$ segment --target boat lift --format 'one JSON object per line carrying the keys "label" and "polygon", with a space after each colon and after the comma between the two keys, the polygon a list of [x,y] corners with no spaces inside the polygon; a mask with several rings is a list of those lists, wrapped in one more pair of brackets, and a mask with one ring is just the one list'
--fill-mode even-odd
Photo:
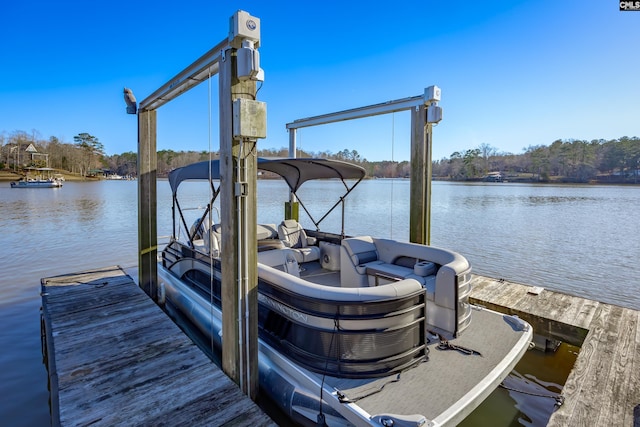
{"label": "boat lift", "polygon": [[219,73],[220,170],[221,192],[222,243],[226,254],[222,261],[222,293],[223,329],[222,370],[239,385],[243,392],[255,400],[258,394],[258,366],[257,355],[258,337],[256,204],[257,170],[256,144],[258,139],[266,137],[266,104],[256,100],[256,81],[264,81],[264,73],[260,66],[260,20],[239,9],[231,18],[228,36],[218,44],[137,105],[132,90],[125,88],[124,93],[128,114],[138,114],[138,150],[139,284],[154,301],[158,301],[157,250],[157,208],[156,177],[157,173],[156,126],[156,109]]}
{"label": "boat lift", "polygon": [[[431,178],[432,174],[432,125],[440,122],[442,118],[442,109],[438,104],[441,98],[441,89],[436,86],[428,86],[422,95],[406,98],[368,106],[296,120],[286,125],[289,132],[289,157],[296,157],[296,143],[297,129],[397,112],[411,110],[411,166],[410,189],[410,242],[430,245]],[[295,196],[291,195],[289,205],[286,209],[287,214],[295,217],[297,209],[294,207],[296,202]]]}
{"label": "boat lift", "polygon": [[[222,244],[227,255],[222,260],[222,290],[223,331],[222,368],[254,401],[258,393],[257,351],[250,351],[257,348],[257,265],[256,210],[257,166],[256,149],[257,139],[266,138],[266,104],[256,100],[256,81],[264,81],[264,73],[260,66],[260,20],[240,9],[230,18],[229,36],[138,104],[130,89],[124,89],[127,113],[138,115],[138,158],[139,284],[154,301],[158,301],[157,250],[157,158],[156,153],[157,109],[215,75],[219,73],[219,112],[220,132]],[[295,121],[286,126],[290,131],[290,152],[295,157],[295,130],[299,128],[410,109],[412,115],[411,242],[428,243],[429,199],[431,176],[431,125],[440,121],[442,110],[436,105],[440,98],[440,89],[431,85],[422,96]]]}

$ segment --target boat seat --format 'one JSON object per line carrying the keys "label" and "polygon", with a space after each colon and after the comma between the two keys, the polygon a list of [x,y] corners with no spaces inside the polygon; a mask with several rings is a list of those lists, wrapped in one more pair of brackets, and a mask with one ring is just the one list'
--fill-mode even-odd
{"label": "boat seat", "polygon": [[320,259],[320,248],[315,245],[317,240],[313,237],[308,237],[300,224],[295,220],[289,219],[283,221],[278,227],[278,235],[286,247],[293,249],[294,254],[298,263],[317,261]]}
{"label": "boat seat", "polygon": [[[205,250],[209,249],[211,254],[216,258],[220,256],[222,239],[221,236],[221,224],[214,224],[211,231],[204,221],[201,225],[195,237],[202,239]],[[285,247],[278,238],[278,233],[275,224],[257,224],[257,230],[258,250],[261,251],[273,249],[280,249]],[[190,232],[193,233],[197,222],[192,225]]]}
{"label": "boat seat", "polygon": [[205,248],[208,248],[210,253],[212,257],[216,258],[220,257],[221,249],[221,240],[222,242],[220,227],[221,229],[221,224],[214,224],[211,228],[206,228],[203,234],[203,239]]}
{"label": "boat seat", "polygon": [[278,231],[275,224],[257,224],[256,234],[257,236],[257,240],[269,240],[278,238]]}
{"label": "boat seat", "polygon": [[433,300],[435,296],[435,276],[437,269],[434,263],[426,261],[420,261],[410,268],[405,266],[383,261],[373,238],[368,235],[343,239],[341,247],[341,287],[359,287],[378,286],[410,278],[415,280],[425,287],[428,299]]}
{"label": "boat seat", "polygon": [[365,287],[369,286],[368,280],[366,272],[368,267],[370,268],[376,265],[384,264],[378,258],[378,253],[372,238],[368,236],[360,236],[351,238],[343,239],[341,245],[341,258],[340,263],[341,267],[340,274],[342,287]]}
{"label": "boat seat", "polygon": [[286,248],[258,252],[257,257],[258,263],[271,267],[298,277],[300,276],[299,266],[294,254],[294,250]]}

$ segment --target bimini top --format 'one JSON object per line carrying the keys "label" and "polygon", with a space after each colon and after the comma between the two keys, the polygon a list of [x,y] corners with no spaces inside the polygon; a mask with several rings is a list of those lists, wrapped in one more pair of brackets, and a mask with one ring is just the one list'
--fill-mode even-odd
{"label": "bimini top", "polygon": [[[283,178],[294,193],[298,190],[303,183],[310,180],[338,178],[342,180],[355,179],[359,182],[365,175],[365,170],[360,166],[341,161],[319,158],[293,158],[273,159],[257,158],[257,169],[272,172]],[[220,167],[219,160],[210,160],[196,163],[175,169],[169,173],[168,179],[174,195],[181,182],[187,180],[206,180],[211,179],[220,180]]]}
{"label": "bimini top", "polygon": [[365,170],[360,166],[345,162],[320,158],[286,158],[273,160],[261,159],[258,160],[258,169],[275,173],[283,178],[293,192],[297,191],[303,183],[310,180],[338,178],[342,180],[353,179],[360,181],[365,175]]}

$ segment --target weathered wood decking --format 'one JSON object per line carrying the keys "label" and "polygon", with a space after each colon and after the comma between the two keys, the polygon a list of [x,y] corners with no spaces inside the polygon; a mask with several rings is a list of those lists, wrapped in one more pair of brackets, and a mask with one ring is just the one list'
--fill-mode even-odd
{"label": "weathered wood decking", "polygon": [[109,267],[87,272],[42,279],[43,326],[45,335],[51,398],[52,424],[65,426],[166,425],[253,426],[275,426],[274,422],[224,374],[200,350],[134,282],[120,267]]}
{"label": "weathered wood decking", "polygon": [[[474,275],[471,302],[508,314],[515,314],[532,324],[535,333],[582,347],[577,360],[565,384],[562,394],[565,398],[564,404],[553,413],[547,426],[640,426],[640,364],[640,311],[625,308],[547,290],[535,295],[528,293],[533,287]],[[634,424],[634,408],[636,416]]]}

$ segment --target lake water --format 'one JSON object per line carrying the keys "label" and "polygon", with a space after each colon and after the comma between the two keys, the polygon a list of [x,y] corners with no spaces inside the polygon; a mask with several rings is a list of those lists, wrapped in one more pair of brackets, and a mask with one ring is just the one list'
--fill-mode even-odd
{"label": "lake water", "polygon": [[[640,187],[527,185],[498,183],[468,184],[433,182],[431,244],[458,251],[470,260],[474,273],[547,288],[640,310],[638,286],[640,247],[638,216],[640,209]],[[3,237],[0,247],[0,320],[4,328],[0,338],[0,418],[5,426],[49,426],[49,394],[40,343],[40,278],[111,265],[134,267],[137,261],[137,183],[129,181],[103,181],[91,183],[68,182],[62,189],[11,189],[8,183],[0,183],[0,232]],[[365,234],[409,240],[409,180],[370,180],[364,182],[347,198],[345,230],[348,235]],[[483,425],[488,418],[492,425],[545,425],[553,405],[552,399],[524,398],[518,393],[500,389],[464,425]],[[563,345],[554,357],[528,352],[507,382],[541,393],[558,392],[575,357],[577,348]],[[276,181],[258,181],[258,222],[279,223],[287,193],[283,183]],[[317,219],[332,205],[342,186],[324,182],[311,184],[300,194],[302,202]],[[171,230],[170,193],[167,181],[158,181],[158,235],[169,235]],[[184,186],[184,196],[191,199],[191,207],[204,206],[207,190],[205,182]],[[322,231],[340,231],[340,208],[319,224]],[[301,222],[312,228],[312,223],[301,216]]]}

